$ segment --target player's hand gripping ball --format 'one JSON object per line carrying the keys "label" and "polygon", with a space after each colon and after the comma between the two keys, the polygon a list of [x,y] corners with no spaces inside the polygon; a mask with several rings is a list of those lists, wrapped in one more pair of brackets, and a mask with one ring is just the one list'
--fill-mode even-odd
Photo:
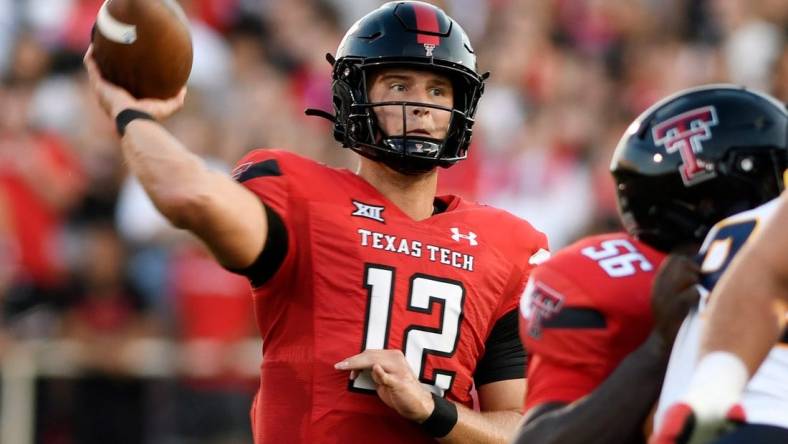
{"label": "player's hand gripping ball", "polygon": [[187,18],[176,0],[106,0],[99,11],[93,34],[93,57],[103,78],[123,88],[137,98],[148,98],[167,99],[175,96],[185,84],[191,71],[193,55],[191,38]]}

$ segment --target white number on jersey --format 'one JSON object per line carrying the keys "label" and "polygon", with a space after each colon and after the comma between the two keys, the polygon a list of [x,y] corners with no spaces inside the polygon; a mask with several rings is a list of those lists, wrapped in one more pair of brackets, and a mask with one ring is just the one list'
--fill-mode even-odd
{"label": "white number on jersey", "polygon": [[634,274],[638,271],[652,271],[654,267],[628,240],[624,239],[605,240],[599,244],[601,248],[589,247],[584,248],[580,251],[583,255],[597,262],[600,267],[611,277],[618,278],[630,276]]}
{"label": "white number on jersey", "polygon": [[[441,397],[450,388],[453,381],[453,372],[434,369],[432,380],[425,377],[427,354],[449,357],[454,354],[458,343],[465,291],[461,283],[420,274],[411,276],[407,310],[430,314],[437,303],[442,309],[440,328],[415,325],[410,325],[404,329],[404,355],[412,370],[417,374],[425,387]],[[392,297],[395,272],[394,268],[378,265],[367,264],[364,285],[369,295],[363,349],[387,349],[393,301]],[[368,372],[364,372],[350,384],[355,389],[375,391],[375,385]]]}

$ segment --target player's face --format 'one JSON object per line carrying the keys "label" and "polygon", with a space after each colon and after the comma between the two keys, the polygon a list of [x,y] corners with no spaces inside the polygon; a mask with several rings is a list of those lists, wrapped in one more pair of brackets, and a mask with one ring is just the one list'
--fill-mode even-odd
{"label": "player's face", "polygon": [[[393,68],[382,70],[372,75],[368,93],[371,103],[376,103],[393,101],[400,102],[414,102],[440,106],[451,109],[453,105],[453,88],[449,77],[434,72],[408,69]],[[430,107],[404,106],[405,117],[403,120],[403,105],[387,105],[374,107],[380,128],[389,136],[394,137],[404,135],[442,140],[446,135],[450,121],[451,112]]]}

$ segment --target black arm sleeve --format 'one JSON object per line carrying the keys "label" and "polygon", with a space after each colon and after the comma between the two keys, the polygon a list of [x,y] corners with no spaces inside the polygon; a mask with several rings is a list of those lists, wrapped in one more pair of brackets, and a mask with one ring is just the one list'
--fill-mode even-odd
{"label": "black arm sleeve", "polygon": [[518,444],[644,444],[643,425],[660,392],[669,354],[668,350],[656,334],[653,334],[637,349],[630,354],[603,383],[590,394],[571,404],[558,408],[552,406],[542,409],[538,406],[534,407],[531,412],[526,413],[526,421],[514,442]]}
{"label": "black arm sleeve", "polygon": [[267,221],[268,230],[264,247],[257,259],[250,265],[244,269],[231,269],[230,271],[246,276],[250,281],[254,287],[258,287],[266,283],[279,269],[287,255],[288,249],[288,234],[282,218],[272,209],[268,205],[264,205]]}
{"label": "black arm sleeve", "polygon": [[505,380],[524,378],[527,358],[518,334],[518,310],[514,309],[503,316],[496,322],[486,342],[485,354],[477,365],[474,377],[476,387],[490,383]]}

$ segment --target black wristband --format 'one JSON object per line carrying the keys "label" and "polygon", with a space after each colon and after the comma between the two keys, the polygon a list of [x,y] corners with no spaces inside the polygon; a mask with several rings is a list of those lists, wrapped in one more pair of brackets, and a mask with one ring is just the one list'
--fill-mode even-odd
{"label": "black wristband", "polygon": [[431,436],[437,438],[442,438],[449,434],[456,424],[458,420],[458,412],[455,404],[443,398],[431,393],[434,403],[434,409],[430,416],[421,424],[422,428]]}
{"label": "black wristband", "polygon": [[124,136],[125,132],[126,126],[134,120],[139,119],[154,121],[157,121],[153,116],[145,112],[129,108],[122,111],[116,116],[115,120],[117,133],[122,137]]}

